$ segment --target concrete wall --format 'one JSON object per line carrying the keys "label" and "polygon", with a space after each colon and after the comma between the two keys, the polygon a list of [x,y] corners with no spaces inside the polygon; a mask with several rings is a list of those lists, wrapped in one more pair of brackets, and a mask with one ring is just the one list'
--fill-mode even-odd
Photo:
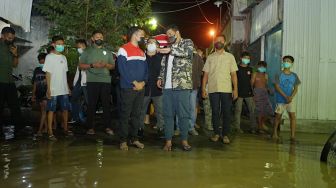
{"label": "concrete wall", "polygon": [[26,46],[29,46],[30,49],[25,53],[20,56],[19,61],[19,66],[14,71],[14,73],[18,74],[22,74],[24,78],[24,80],[22,84],[26,85],[30,85],[31,83],[30,79],[28,78],[32,76],[32,73],[35,68],[38,64],[37,55],[38,55],[38,51],[40,47],[48,43],[48,36],[50,25],[50,23],[40,16],[33,16],[31,19],[31,31],[29,32],[25,32],[21,29],[16,29],[16,35],[19,37],[32,42],[33,43],[25,43]]}

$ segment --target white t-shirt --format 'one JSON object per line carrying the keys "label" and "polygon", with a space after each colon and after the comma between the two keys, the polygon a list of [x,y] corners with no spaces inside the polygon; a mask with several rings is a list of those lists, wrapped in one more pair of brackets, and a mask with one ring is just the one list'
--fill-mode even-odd
{"label": "white t-shirt", "polygon": [[80,70],[77,66],[77,68],[74,79],[73,84],[73,86],[75,86],[79,78],[79,73],[81,73],[81,86],[85,86],[87,85],[86,83],[87,81],[86,76],[86,71],[84,70]]}
{"label": "white t-shirt", "polygon": [[170,55],[169,55],[168,59],[167,70],[166,80],[165,85],[165,89],[171,89],[172,87],[172,72],[173,62],[174,56]]}
{"label": "white t-shirt", "polygon": [[50,77],[50,82],[51,96],[69,95],[69,92],[67,80],[67,73],[68,69],[67,60],[65,56],[63,55],[59,55],[52,53],[51,53],[46,56],[45,63],[43,67],[43,71],[45,72],[49,72],[51,76]]}

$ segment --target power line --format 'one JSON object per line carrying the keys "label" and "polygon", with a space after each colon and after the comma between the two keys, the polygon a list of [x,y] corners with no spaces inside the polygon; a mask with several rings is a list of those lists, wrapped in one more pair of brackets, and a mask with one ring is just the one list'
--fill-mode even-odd
{"label": "power line", "polygon": [[211,0],[205,0],[205,1],[198,3],[195,5],[194,5],[180,9],[168,11],[166,11],[152,12],[152,13],[156,14],[160,14],[171,13],[178,12],[193,8],[200,5],[205,3]]}
{"label": "power line", "polygon": [[194,1],[190,2],[192,1],[178,2],[174,2],[160,1],[154,1],[151,3],[165,4],[195,4],[195,2]]}
{"label": "power line", "polygon": [[196,2],[199,8],[202,15],[209,24],[215,24],[211,22],[210,22],[204,14],[202,9],[201,8],[200,3],[199,5],[198,0],[196,0]]}

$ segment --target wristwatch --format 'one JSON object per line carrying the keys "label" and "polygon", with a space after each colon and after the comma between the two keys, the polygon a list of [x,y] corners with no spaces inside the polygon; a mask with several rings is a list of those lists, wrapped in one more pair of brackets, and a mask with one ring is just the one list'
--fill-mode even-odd
{"label": "wristwatch", "polygon": [[90,68],[94,68],[93,64],[90,64]]}

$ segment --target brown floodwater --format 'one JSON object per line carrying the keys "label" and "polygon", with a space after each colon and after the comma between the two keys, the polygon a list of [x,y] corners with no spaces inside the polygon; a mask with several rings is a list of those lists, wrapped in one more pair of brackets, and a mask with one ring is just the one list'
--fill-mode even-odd
{"label": "brown floodwater", "polygon": [[285,132],[281,143],[275,143],[267,138],[254,135],[244,134],[234,137],[231,144],[224,146],[219,143],[210,143],[206,136],[192,137],[191,142],[194,149],[190,152],[182,152],[177,142],[173,152],[165,152],[161,150],[162,141],[153,139],[145,141],[146,147],[143,151],[132,147],[128,152],[118,150],[116,139],[77,137],[70,139],[61,139],[56,142],[24,140],[5,142],[1,142],[0,171],[0,188],[15,187],[40,187],[44,188],[83,187],[149,188],[153,187],[166,188],[238,188],[242,187],[257,188],[283,188],[294,187],[311,188],[336,187],[336,169],[318,161],[324,143],[329,135],[323,134],[298,134],[296,144],[291,144]]}

